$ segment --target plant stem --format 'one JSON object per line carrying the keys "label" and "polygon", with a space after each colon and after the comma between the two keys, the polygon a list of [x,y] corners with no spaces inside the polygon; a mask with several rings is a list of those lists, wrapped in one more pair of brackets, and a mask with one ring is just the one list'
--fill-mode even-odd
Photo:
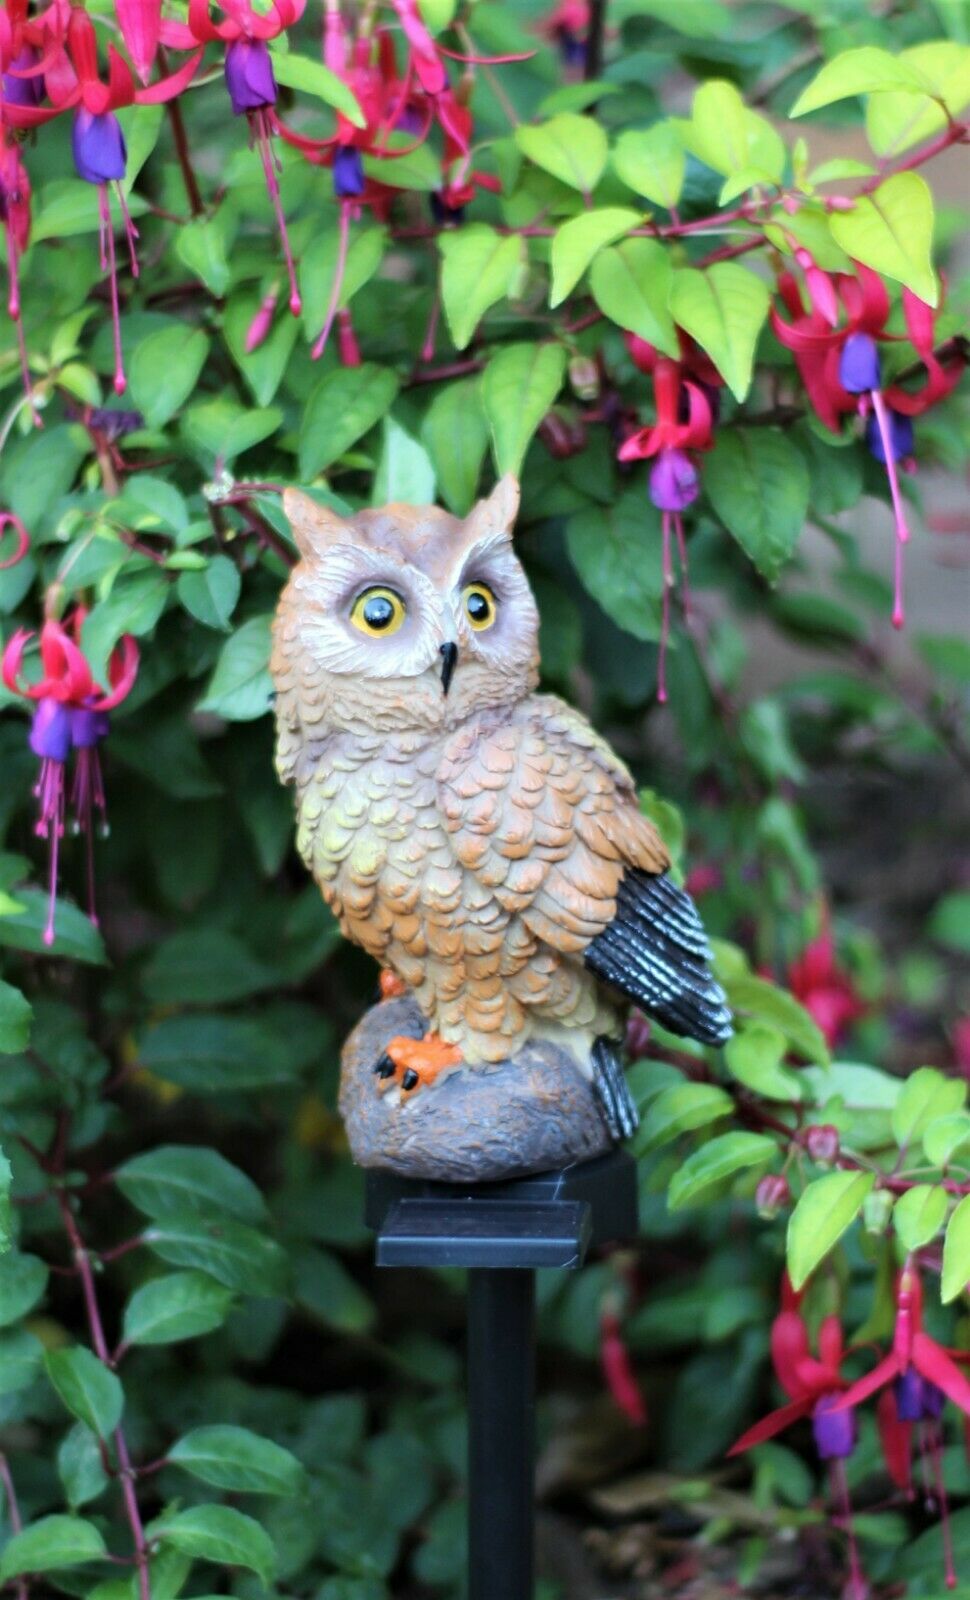
{"label": "plant stem", "polygon": [[[55,1197],[72,1251],[81,1283],[88,1324],[95,1353],[107,1369],[111,1370],[113,1365],[98,1302],[94,1275],[89,1254],[81,1234],[68,1197],[62,1188],[57,1187]],[[134,1476],[126,1439],[120,1424],[113,1435],[118,1461],[119,1475],[126,1514],[131,1532],[138,1578],[140,1600],[152,1600],[148,1563],[148,1549],[134,1485]]]}
{"label": "plant stem", "polygon": [[[191,212],[194,218],[204,216],[205,206],[192,164],[187,135],[179,101],[177,97],[167,101],[166,107],[177,156]],[[164,75],[168,70],[165,52],[160,46],[159,51],[160,68]]]}
{"label": "plant stem", "polygon": [[[13,1533],[17,1535],[22,1529],[23,1523],[15,1488],[6,1455],[0,1452],[0,1480],[5,1494],[10,1524]],[[25,1600],[29,1592],[28,1581],[22,1577],[16,1582],[15,1591],[18,1600]]]}
{"label": "plant stem", "polygon": [[592,81],[598,78],[602,72],[607,0],[591,0],[583,77],[586,82]]}

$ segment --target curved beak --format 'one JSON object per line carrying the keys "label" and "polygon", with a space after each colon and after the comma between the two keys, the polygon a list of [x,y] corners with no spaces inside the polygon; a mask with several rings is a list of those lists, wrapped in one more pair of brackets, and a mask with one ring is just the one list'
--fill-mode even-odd
{"label": "curved beak", "polygon": [[446,642],[440,648],[440,654],[442,659],[441,674],[441,679],[444,695],[448,694],[458,658],[458,645],[453,642]]}

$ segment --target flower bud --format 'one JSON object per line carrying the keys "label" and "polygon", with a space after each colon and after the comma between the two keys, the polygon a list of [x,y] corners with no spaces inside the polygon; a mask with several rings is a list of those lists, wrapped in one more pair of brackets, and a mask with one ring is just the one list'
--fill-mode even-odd
{"label": "flower bud", "polygon": [[840,1149],[840,1141],[838,1129],[830,1124],[810,1126],[805,1132],[805,1147],[812,1160],[823,1166],[832,1166],[838,1158]]}
{"label": "flower bud", "polygon": [[592,358],[582,355],[575,355],[570,359],[568,367],[569,382],[574,394],[583,401],[592,401],[598,398],[600,390],[600,374],[596,363]]}
{"label": "flower bud", "polygon": [[790,1188],[787,1180],[782,1174],[767,1174],[758,1183],[755,1194],[755,1203],[759,1216],[764,1220],[773,1220],[779,1212],[789,1204],[791,1197]]}
{"label": "flower bud", "polygon": [[252,353],[266,340],[271,330],[278,298],[278,290],[275,286],[263,299],[251,321],[245,339],[244,348],[246,353]]}

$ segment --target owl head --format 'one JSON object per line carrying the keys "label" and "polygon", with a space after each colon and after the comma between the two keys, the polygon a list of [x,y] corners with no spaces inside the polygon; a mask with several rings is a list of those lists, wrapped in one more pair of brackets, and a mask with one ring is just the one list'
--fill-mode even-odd
{"label": "owl head", "polygon": [[538,614],[526,577],[512,547],[512,529],[519,502],[518,483],[509,475],[463,521],[438,508],[395,504],[361,511],[346,520],[294,488],[286,491],[283,503],[301,556],[281,596],[275,624],[271,668],[277,688],[278,762],[283,778],[293,779],[301,752],[336,730],[432,730],[455,726],[473,712],[513,703],[535,688],[538,671]]}

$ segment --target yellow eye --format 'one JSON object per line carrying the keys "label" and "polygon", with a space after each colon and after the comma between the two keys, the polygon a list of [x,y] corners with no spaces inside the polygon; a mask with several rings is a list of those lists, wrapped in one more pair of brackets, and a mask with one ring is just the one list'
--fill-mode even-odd
{"label": "yellow eye", "polygon": [[485,631],[493,625],[496,619],[497,607],[496,597],[487,585],[479,582],[467,585],[463,591],[462,598],[466,615],[474,631]]}
{"label": "yellow eye", "polygon": [[402,600],[393,590],[382,587],[370,587],[355,599],[350,615],[352,623],[363,633],[372,637],[387,636],[397,632],[406,617],[406,607]]}

